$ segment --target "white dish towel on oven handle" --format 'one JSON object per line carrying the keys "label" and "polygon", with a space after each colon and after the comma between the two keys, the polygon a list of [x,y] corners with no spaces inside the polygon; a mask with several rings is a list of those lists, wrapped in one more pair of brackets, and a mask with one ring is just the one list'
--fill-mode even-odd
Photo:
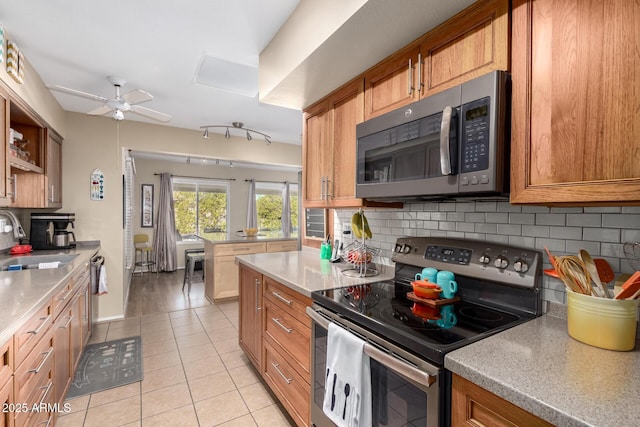
{"label": "white dish towel on oven handle", "polygon": [[364,341],[337,325],[330,323],[328,328],[326,375],[323,411],[338,427],[368,427],[372,424],[370,357],[364,353]]}

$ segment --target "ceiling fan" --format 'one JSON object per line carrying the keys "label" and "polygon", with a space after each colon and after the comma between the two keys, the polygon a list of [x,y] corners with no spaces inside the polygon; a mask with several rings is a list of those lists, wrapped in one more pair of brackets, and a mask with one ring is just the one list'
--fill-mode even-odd
{"label": "ceiling fan", "polygon": [[172,116],[138,105],[139,104],[152,100],[153,96],[149,93],[139,89],[135,89],[122,95],[120,93],[120,89],[126,82],[123,78],[111,76],[107,76],[108,79],[115,88],[115,98],[108,98],[60,86],[49,86],[49,89],[100,102],[104,105],[86,113],[90,115],[103,115],[111,113],[113,118],[118,121],[123,120],[125,112],[130,112],[136,114],[162,122],[168,122]]}

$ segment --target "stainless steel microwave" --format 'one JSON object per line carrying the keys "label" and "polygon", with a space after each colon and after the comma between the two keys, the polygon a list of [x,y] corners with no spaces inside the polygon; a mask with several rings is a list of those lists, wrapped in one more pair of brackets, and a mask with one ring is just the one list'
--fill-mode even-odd
{"label": "stainless steel microwave", "polygon": [[509,75],[502,71],[494,71],[401,108],[357,125],[357,165],[356,198],[393,200],[500,194],[508,192],[509,168],[509,138],[508,107],[510,83]]}

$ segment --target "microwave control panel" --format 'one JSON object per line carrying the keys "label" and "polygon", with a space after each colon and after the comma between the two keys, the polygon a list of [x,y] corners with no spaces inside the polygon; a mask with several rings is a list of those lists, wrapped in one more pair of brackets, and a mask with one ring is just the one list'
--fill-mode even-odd
{"label": "microwave control panel", "polygon": [[463,105],[461,116],[462,127],[461,150],[461,173],[471,172],[485,170],[489,168],[489,139],[490,125],[489,120],[490,114],[490,97],[486,97]]}

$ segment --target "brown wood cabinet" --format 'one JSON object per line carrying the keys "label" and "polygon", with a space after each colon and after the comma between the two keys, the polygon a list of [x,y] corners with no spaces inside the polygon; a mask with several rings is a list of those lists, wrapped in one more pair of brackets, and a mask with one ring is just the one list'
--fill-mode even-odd
{"label": "brown wood cabinet", "polygon": [[638,204],[640,200],[640,143],[638,124],[640,120],[640,78],[637,71],[640,67],[640,60],[635,53],[640,49],[640,38],[629,36],[637,33],[637,16],[640,6],[637,2],[622,0],[603,2],[578,2],[566,0],[514,0],[512,16],[512,77],[513,85],[511,203],[582,205],[589,204]]}
{"label": "brown wood cabinet", "polygon": [[52,130],[48,128],[47,135],[45,178],[46,187],[45,202],[47,207],[62,207],[62,137]]}
{"label": "brown wood cabinet", "polygon": [[240,264],[240,288],[239,343],[251,362],[258,370],[273,392],[279,399],[298,426],[310,426],[310,401],[311,395],[310,370],[311,321],[304,310],[311,304],[310,298],[299,294],[288,287],[242,264]]}
{"label": "brown wood cabinet", "polygon": [[494,70],[509,70],[509,0],[486,0],[477,2],[364,73],[365,91],[364,96],[365,108],[364,115],[365,121],[403,106]]}
{"label": "brown wood cabinet", "polygon": [[362,199],[355,199],[356,159],[355,130],[356,124],[363,121],[363,92],[362,79],[349,83],[314,105],[305,110],[303,120],[303,185],[304,207],[351,207],[364,205]]}
{"label": "brown wood cabinet", "polygon": [[237,298],[239,294],[238,284],[239,282],[239,270],[235,260],[236,255],[243,255],[270,252],[288,251],[297,249],[297,240],[292,239],[290,240],[266,241],[249,241],[242,243],[229,243],[205,241],[205,295],[207,299],[213,303],[226,299]]}
{"label": "brown wood cabinet", "polygon": [[551,424],[518,407],[496,395],[453,373],[452,378],[452,399],[451,404],[452,408],[451,421],[452,427],[469,426],[482,426],[505,427],[521,426],[538,427],[551,427]]}
{"label": "brown wood cabinet", "polygon": [[239,307],[239,344],[256,369],[261,373],[262,351],[262,275],[254,270],[240,264]]}

